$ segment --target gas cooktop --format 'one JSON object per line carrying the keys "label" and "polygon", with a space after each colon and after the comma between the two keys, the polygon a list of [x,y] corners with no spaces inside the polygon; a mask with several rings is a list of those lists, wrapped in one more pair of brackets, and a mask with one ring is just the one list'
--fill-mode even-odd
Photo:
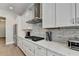
{"label": "gas cooktop", "polygon": [[43,37],[33,36],[27,36],[24,38],[28,38],[32,40],[33,41],[37,41],[45,39]]}

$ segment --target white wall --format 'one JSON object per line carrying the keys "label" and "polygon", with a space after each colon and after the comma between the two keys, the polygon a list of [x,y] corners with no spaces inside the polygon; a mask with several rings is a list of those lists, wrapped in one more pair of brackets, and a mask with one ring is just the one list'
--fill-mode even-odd
{"label": "white wall", "polygon": [[0,22],[0,37],[5,37],[5,20],[4,22]]}
{"label": "white wall", "polygon": [[22,16],[17,16],[16,21],[18,25],[17,28],[18,26],[17,31],[17,35],[20,36],[24,36],[22,29]]}
{"label": "white wall", "polygon": [[15,24],[16,16],[16,14],[10,11],[5,10],[1,10],[0,8],[0,16],[6,17],[6,44],[14,43],[13,42],[13,24]]}

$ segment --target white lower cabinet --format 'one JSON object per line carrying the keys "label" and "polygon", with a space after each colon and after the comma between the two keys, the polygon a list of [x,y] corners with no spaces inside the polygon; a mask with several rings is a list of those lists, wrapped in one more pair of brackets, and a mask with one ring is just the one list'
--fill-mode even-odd
{"label": "white lower cabinet", "polygon": [[44,47],[33,43],[29,41],[27,40],[29,39],[25,39],[18,37],[17,44],[19,48],[23,51],[26,56],[64,56],[56,52],[49,50],[48,49]]}
{"label": "white lower cabinet", "polygon": [[47,50],[47,56],[64,56],[60,54],[53,51]]}
{"label": "white lower cabinet", "polygon": [[34,51],[35,53],[35,46],[34,46],[29,42],[28,42],[25,40],[23,40],[23,53],[24,51],[25,55],[30,56],[34,56],[35,55]]}
{"label": "white lower cabinet", "polygon": [[37,45],[37,47],[35,49],[35,56],[46,56],[46,49],[42,47]]}
{"label": "white lower cabinet", "polygon": [[30,46],[23,45],[23,53],[24,51],[25,55],[30,56],[34,56],[34,48],[28,47]]}
{"label": "white lower cabinet", "polygon": [[17,40],[17,44],[20,49],[22,49],[22,39],[18,37]]}

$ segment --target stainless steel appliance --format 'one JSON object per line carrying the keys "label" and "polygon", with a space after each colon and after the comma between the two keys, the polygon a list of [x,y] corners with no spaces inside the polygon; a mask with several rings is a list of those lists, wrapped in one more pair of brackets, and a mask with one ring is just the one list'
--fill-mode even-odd
{"label": "stainless steel appliance", "polygon": [[44,40],[44,38],[43,37],[33,36],[26,36],[28,37],[24,37],[30,39],[33,41],[37,41]]}
{"label": "stainless steel appliance", "polygon": [[42,5],[39,3],[34,3],[34,18],[26,22],[27,23],[34,24],[43,22],[42,21]]}
{"label": "stainless steel appliance", "polygon": [[76,38],[71,38],[67,41],[68,45],[68,47],[74,50],[75,50],[79,51],[79,38],[78,38],[74,37]]}

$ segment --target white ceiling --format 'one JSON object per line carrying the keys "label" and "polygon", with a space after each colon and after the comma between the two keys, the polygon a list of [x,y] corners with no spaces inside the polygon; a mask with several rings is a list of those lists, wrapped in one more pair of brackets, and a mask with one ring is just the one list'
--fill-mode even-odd
{"label": "white ceiling", "polygon": [[0,9],[9,10],[10,10],[9,7],[13,7],[13,10],[10,11],[12,11],[19,15],[22,15],[25,11],[31,4],[32,3],[0,3]]}

